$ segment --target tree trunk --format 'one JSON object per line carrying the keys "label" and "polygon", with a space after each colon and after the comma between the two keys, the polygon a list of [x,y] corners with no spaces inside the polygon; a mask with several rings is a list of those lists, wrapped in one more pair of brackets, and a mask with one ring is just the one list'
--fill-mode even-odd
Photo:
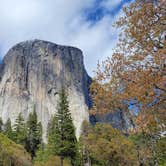
{"label": "tree trunk", "polygon": [[60,163],[61,165],[59,166],[63,166],[63,159],[64,159],[62,155],[60,158]]}

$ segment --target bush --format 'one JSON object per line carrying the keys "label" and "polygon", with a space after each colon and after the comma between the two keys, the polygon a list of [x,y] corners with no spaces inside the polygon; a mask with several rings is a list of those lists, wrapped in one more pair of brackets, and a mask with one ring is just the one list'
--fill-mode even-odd
{"label": "bush", "polygon": [[[49,155],[46,151],[45,153],[41,154],[41,152],[39,157],[39,153],[36,159],[35,160],[34,166],[60,166],[60,157],[58,156]],[[64,162],[63,166],[71,166],[69,160],[65,159]]]}
{"label": "bush", "polygon": [[0,166],[6,166],[10,165],[15,166],[32,166],[31,157],[22,146],[15,143],[9,139],[1,133],[0,134]]}
{"label": "bush", "polygon": [[98,124],[94,126],[89,126],[89,128],[86,124],[86,130],[83,129],[84,133],[81,137],[82,149],[84,156],[84,160],[88,159],[89,158],[90,159],[93,166],[108,166],[106,165],[115,166],[128,166],[137,165],[137,156],[136,151],[135,151],[133,142],[123,135],[118,130],[113,128],[111,125],[107,124]]}

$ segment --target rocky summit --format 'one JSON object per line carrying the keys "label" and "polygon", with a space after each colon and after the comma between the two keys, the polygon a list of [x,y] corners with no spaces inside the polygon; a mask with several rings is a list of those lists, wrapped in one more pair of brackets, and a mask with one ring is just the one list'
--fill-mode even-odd
{"label": "rocky summit", "polygon": [[4,58],[0,66],[0,117],[2,117],[3,122],[6,122],[9,117],[13,125],[20,112],[21,112],[24,118],[27,119],[30,112],[31,112],[35,109],[39,120],[42,124],[44,133],[43,137],[46,141],[46,134],[48,123],[52,115],[54,115],[57,111],[58,94],[59,90],[63,87],[65,88],[68,94],[69,105],[73,120],[73,122],[76,128],[76,136],[79,137],[81,130],[81,125],[84,120],[88,120],[89,116],[88,110],[90,103],[88,89],[90,82],[90,78],[87,73],[84,67],[83,60],[83,56],[82,51],[76,48],[72,47],[58,45],[50,42],[38,40],[31,41],[22,42],[18,44],[11,48]]}

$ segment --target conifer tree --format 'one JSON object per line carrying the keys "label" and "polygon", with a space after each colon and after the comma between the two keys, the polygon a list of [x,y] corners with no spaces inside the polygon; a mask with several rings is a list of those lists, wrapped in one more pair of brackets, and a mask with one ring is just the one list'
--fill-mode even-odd
{"label": "conifer tree", "polygon": [[21,144],[25,146],[26,136],[26,126],[24,120],[24,119],[21,113],[18,115],[18,117],[15,122],[14,129],[14,141],[19,144]]}
{"label": "conifer tree", "polygon": [[8,119],[5,125],[4,126],[4,130],[5,128],[4,133],[8,138],[13,140],[13,132],[11,124],[11,121],[8,117]]}
{"label": "conifer tree", "polygon": [[32,158],[34,158],[36,151],[39,147],[40,143],[41,145],[42,139],[42,127],[40,122],[38,123],[37,119],[37,115],[35,109],[32,114],[31,112],[29,115],[29,117],[27,123],[27,130],[26,143],[25,147],[29,153],[31,153]]}
{"label": "conifer tree", "polygon": [[62,89],[59,94],[58,112],[57,113],[53,118],[49,129],[49,143],[48,143],[51,150],[54,155],[59,155],[61,158],[61,166],[63,166],[63,160],[65,157],[69,157],[71,160],[71,164],[75,166],[77,165],[76,161],[77,161],[76,157],[78,153],[77,146],[77,142],[75,134],[75,129],[72,121],[71,114],[69,110],[69,104],[68,102],[66,93],[64,89]]}

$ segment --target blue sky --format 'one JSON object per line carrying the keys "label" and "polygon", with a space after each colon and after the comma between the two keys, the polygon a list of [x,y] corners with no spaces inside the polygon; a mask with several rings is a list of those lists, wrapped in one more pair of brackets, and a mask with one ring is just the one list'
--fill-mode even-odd
{"label": "blue sky", "polygon": [[46,40],[51,41],[58,44],[66,45],[70,45],[78,47],[83,50],[84,56],[84,62],[87,70],[90,75],[92,75],[98,61],[104,59],[112,54],[112,50],[117,42],[118,34],[118,30],[112,27],[112,25],[122,14],[122,7],[129,4],[131,0],[0,0],[0,58],[2,58],[11,47],[17,43],[25,40],[38,39]]}

